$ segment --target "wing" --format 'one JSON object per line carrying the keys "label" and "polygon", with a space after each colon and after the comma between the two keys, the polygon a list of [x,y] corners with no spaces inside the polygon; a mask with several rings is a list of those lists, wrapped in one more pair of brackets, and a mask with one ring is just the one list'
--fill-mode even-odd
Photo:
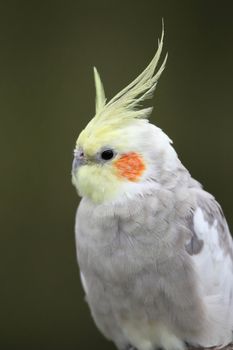
{"label": "wing", "polygon": [[227,342],[226,339],[230,337],[233,329],[233,243],[225,217],[220,206],[210,194],[200,189],[196,191],[196,207],[188,221],[189,228],[192,233],[191,239],[186,246],[186,250],[191,256],[200,284],[203,299],[208,311],[209,318],[215,322],[217,327],[225,328],[227,332],[223,336],[222,343]]}

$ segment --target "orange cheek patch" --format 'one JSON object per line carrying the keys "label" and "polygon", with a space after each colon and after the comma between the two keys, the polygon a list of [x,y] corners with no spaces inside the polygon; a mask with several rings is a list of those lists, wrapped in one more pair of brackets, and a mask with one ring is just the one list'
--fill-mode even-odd
{"label": "orange cheek patch", "polygon": [[141,157],[136,153],[127,153],[129,154],[122,155],[119,159],[115,161],[115,166],[117,170],[118,175],[122,177],[126,178],[131,181],[137,181],[141,176],[145,169],[145,165]]}

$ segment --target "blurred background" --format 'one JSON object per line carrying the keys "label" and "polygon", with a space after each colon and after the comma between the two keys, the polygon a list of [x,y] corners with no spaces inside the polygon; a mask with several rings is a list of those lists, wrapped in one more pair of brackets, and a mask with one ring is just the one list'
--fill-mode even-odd
{"label": "blurred background", "polygon": [[163,74],[151,104],[155,106],[151,119],[173,139],[175,147],[182,161],[190,171],[219,200],[233,231],[232,199],[233,195],[233,112],[232,96],[233,74],[233,1],[178,0],[174,1],[78,1],[0,1],[0,130],[1,168],[0,192],[1,240],[0,246],[1,268],[0,349],[6,350],[31,349],[35,350],[114,349],[113,345],[104,340],[95,327],[83,298],[76,261],[74,234],[74,218],[79,199],[70,181],[70,173],[73,150],[77,136],[94,113],[94,99],[93,64],[98,67],[104,83],[107,97],[111,97],[140,73],[155,53],[158,38],[161,34],[161,18],[165,21],[165,51],[169,52],[167,67]]}

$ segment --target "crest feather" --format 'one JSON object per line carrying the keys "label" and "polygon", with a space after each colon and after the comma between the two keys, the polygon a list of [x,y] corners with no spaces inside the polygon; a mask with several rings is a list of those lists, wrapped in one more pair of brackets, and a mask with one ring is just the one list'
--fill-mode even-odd
{"label": "crest feather", "polygon": [[140,103],[146,99],[151,98],[161,75],[165,67],[168,55],[166,55],[159,69],[155,72],[157,66],[162,52],[164,35],[164,28],[163,26],[161,38],[158,42],[158,48],[153,58],[149,64],[140,75],[116,95],[107,104],[105,98],[104,89],[100,77],[95,67],[94,70],[94,74],[96,90],[96,115],[87,126],[86,131],[92,131],[89,129],[95,128],[104,124],[112,125],[112,127],[120,125],[136,118],[147,119],[152,111],[152,107],[146,108],[140,108]]}
{"label": "crest feather", "polygon": [[96,93],[96,114],[99,113],[100,110],[103,109],[104,106],[106,101],[104,89],[100,76],[95,66],[94,69],[94,77]]}

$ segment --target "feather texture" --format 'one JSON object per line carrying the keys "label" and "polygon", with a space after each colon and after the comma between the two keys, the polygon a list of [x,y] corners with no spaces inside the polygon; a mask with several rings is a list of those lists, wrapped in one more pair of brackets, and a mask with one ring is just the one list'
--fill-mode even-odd
{"label": "feather texture", "polygon": [[138,77],[117,94],[107,103],[106,102],[103,85],[95,67],[94,70],[94,75],[96,91],[96,114],[95,116],[88,125],[86,129],[89,131],[103,124],[111,124],[115,127],[136,118],[146,119],[150,114],[153,108],[140,108],[140,103],[152,96],[158,82],[158,80],[164,70],[168,55],[166,55],[160,67],[156,73],[156,68],[160,59],[163,47],[164,32],[164,28],[163,26],[161,38],[158,43],[158,48],[155,55],[149,64]]}
{"label": "feather texture", "polygon": [[96,93],[96,112],[97,114],[102,110],[104,106],[106,101],[104,89],[101,79],[97,70],[95,66],[94,68],[94,77]]}

